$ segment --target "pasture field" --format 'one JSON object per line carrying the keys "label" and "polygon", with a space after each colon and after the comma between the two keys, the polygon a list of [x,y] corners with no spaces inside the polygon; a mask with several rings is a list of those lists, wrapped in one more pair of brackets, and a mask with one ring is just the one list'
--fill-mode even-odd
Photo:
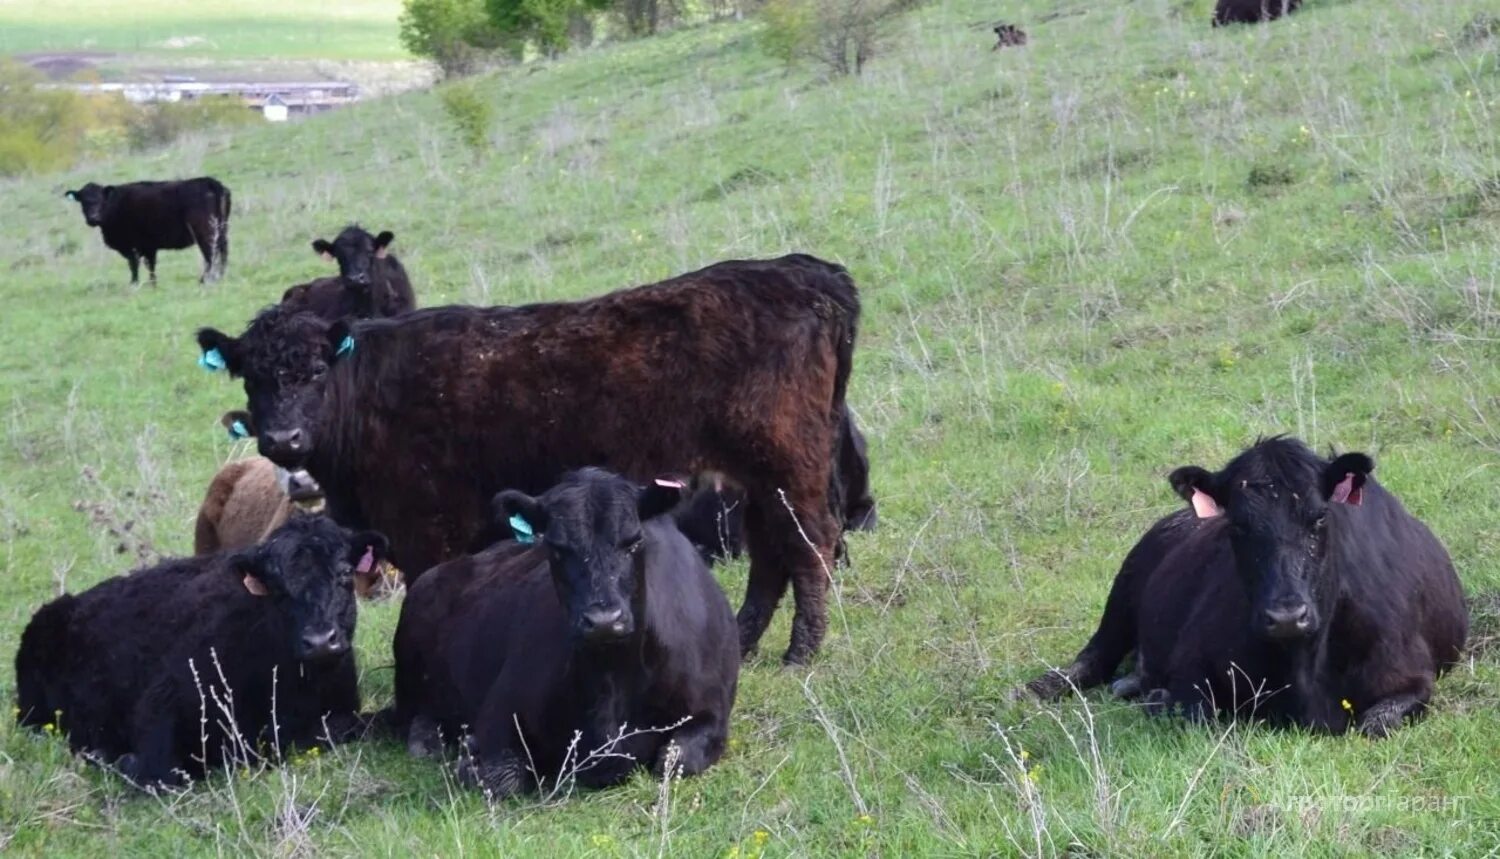
{"label": "pasture field", "polygon": [[397,20],[401,7],[399,0],[355,0],[321,3],[298,3],[291,0],[258,0],[249,3],[230,0],[69,0],[60,3],[37,0],[0,0],[0,55],[34,52],[87,51],[151,55],[163,59],[187,57],[225,59],[262,58],[352,60],[393,60],[409,58],[397,41]]}
{"label": "pasture field", "polygon": [[[148,798],[68,755],[63,742],[0,722],[0,850],[14,855],[611,856],[1480,856],[1500,853],[1500,368],[1500,42],[1490,2],[1315,1],[1273,26],[1210,30],[1207,0],[1095,4],[1033,0],[1002,4],[1031,44],[991,53],[994,2],[939,0],[908,17],[862,80],[825,82],[812,67],[787,71],[756,49],[754,23],[707,27],[594,51],[479,81],[498,118],[482,157],[463,149],[429,93],[371,102],[309,122],[188,141],[169,150],[3,185],[0,232],[0,699],[14,698],[12,655],[29,614],[62,587],[81,589],[146,557],[188,552],[196,504],[216,467],[235,452],[216,419],[244,402],[241,386],[200,371],[192,331],[204,324],[234,330],[286,287],[327,271],[307,245],[351,220],[391,231],[422,302],[512,303],[587,296],[725,259],[803,250],[846,263],[863,289],[864,317],[849,400],[868,436],[882,529],[850,537],[853,566],[837,572],[829,639],[809,670],[781,668],[791,610],[786,604],[742,675],[730,751],[704,777],[661,785],[644,774],[610,792],[487,804],[394,743],[356,743],[272,769],[221,776],[179,797]],[[1068,661],[1091,633],[1121,556],[1151,521],[1179,505],[1164,476],[1182,463],[1217,467],[1258,435],[1279,432],[1376,456],[1378,477],[1448,544],[1474,606],[1471,652],[1439,685],[1430,717],[1384,741],[1156,721],[1097,692],[1047,707],[1006,694],[1045,666]],[[126,268],[60,195],[84,181],[217,175],[235,192],[228,278],[200,288],[194,252],[163,255],[160,287],[127,288]],[[390,642],[400,604],[362,606],[358,646],[367,706],[391,697]],[[738,607],[746,566],[736,562],[719,576]]]}

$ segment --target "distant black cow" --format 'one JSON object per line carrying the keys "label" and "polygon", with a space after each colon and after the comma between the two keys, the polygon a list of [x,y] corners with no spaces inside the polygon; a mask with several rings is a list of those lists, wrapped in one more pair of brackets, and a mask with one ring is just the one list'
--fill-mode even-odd
{"label": "distant black cow", "polygon": [[1213,17],[1213,26],[1217,27],[1233,23],[1255,23],[1272,20],[1293,12],[1300,6],[1301,0],[1218,0]]}
{"label": "distant black cow", "polygon": [[141,786],[181,783],[183,774],[195,777],[220,764],[254,758],[263,743],[306,746],[329,734],[335,740],[356,729],[359,700],[352,644],[356,620],[351,573],[357,563],[384,553],[385,538],[373,533],[351,534],[324,517],[297,516],[253,549],[172,561],[107,580],[78,595],[65,595],[40,608],[26,627],[16,659],[19,723],[31,726],[57,724],[75,751],[92,753]]}
{"label": "distant black cow", "polygon": [[1110,595],[1099,630],[1069,668],[1035,679],[1029,687],[1043,697],[1107,681],[1133,649],[1137,665],[1122,691],[1146,690],[1152,710],[1182,709],[1199,719],[1217,710],[1339,733],[1351,727],[1381,737],[1425,709],[1437,677],[1457,660],[1467,635],[1467,614],[1461,588],[1448,554],[1431,532],[1370,476],[1373,460],[1358,452],[1324,461],[1296,439],[1280,437],[1258,442],[1215,474],[1193,465],[1172,472],[1171,485],[1193,507],[1160,520],[1127,557]]}
{"label": "distant black cow", "polygon": [[279,306],[262,312],[239,339],[205,328],[197,334],[206,359],[243,378],[261,453],[289,468],[304,466],[324,489],[330,514],[345,524],[375,527],[390,536],[396,563],[410,574],[490,543],[487,498],[506,486],[541,492],[568,469],[599,464],[641,481],[663,472],[721,472],[748,493],[745,526],[752,567],[739,619],[742,645],[753,650],[790,580],[797,604],[787,661],[804,662],[815,652],[825,632],[828,578],[842,529],[830,500],[859,311],[856,287],[844,268],[808,256],[794,255],[773,260],[725,262],[665,281],[577,302],[486,308],[456,306],[424,309],[390,319],[332,323]]}
{"label": "distant black cow", "polygon": [[[701,480],[695,480],[690,495],[674,512],[677,525],[710,564],[730,558],[738,558],[743,550],[743,526],[746,496],[743,491],[724,482],[722,475],[713,475]],[[869,464],[865,439],[850,415],[845,414],[841,428],[842,436],[835,465],[834,484],[829,498],[835,502],[845,530],[872,531],[879,522],[869,487]]]}
{"label": "distant black cow", "polygon": [[156,255],[159,250],[188,248],[196,244],[205,262],[200,282],[222,278],[228,259],[228,230],[231,205],[230,191],[215,178],[202,177],[183,181],[139,182],[115,186],[102,186],[91,182],[76,190],[67,191],[65,197],[80,203],[87,225],[101,229],[105,244],[125,257],[129,265],[132,285],[138,283],[139,261],[145,259],[150,282],[156,281]]}
{"label": "distant black cow", "polygon": [[1027,34],[1016,25],[1005,23],[998,23],[992,28],[997,37],[997,43],[991,50],[999,50],[1006,47],[1026,46],[1028,39]]}
{"label": "distant black cow", "polygon": [[345,317],[372,318],[396,316],[415,309],[416,304],[413,290],[403,266],[387,249],[395,237],[388,231],[373,236],[356,225],[345,228],[332,243],[319,239],[312,243],[313,249],[325,259],[338,262],[340,276],[321,278],[289,288],[282,297],[282,304],[295,309],[310,311],[329,321]]}
{"label": "distant black cow", "polygon": [[573,774],[587,787],[619,783],[638,765],[664,773],[670,742],[681,752],[675,762],[682,774],[697,774],[718,760],[725,748],[738,677],[739,647],[733,612],[702,560],[665,514],[679,501],[681,487],[661,482],[643,487],[597,468],[573,472],[538,498],[510,490],[495,497],[496,515],[536,545],[507,541],[474,556],[447,562],[423,576],[408,592],[396,633],[395,725],[407,728],[413,753],[429,752],[440,736],[455,739],[466,727],[473,734],[463,775],[497,798]]}

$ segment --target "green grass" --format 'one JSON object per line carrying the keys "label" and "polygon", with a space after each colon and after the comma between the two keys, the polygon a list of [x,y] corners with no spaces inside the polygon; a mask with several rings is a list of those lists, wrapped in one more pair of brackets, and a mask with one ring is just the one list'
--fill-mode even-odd
{"label": "green grass", "polygon": [[64,3],[50,3],[37,0],[0,0],[0,55],[41,51],[98,51],[153,55],[165,58],[250,58],[368,60],[409,59],[397,40],[398,0],[357,0],[334,3],[300,3],[284,0],[177,2],[170,0],[75,0]]}
{"label": "green grass", "polygon": [[[136,548],[185,553],[200,492],[230,450],[216,417],[243,404],[241,388],[196,368],[195,326],[236,327],[290,284],[326,272],[306,244],[351,219],[392,231],[422,301],[514,302],[589,295],[726,258],[804,250],[847,263],[861,285],[865,311],[850,400],[869,436],[882,530],[850,538],[854,567],[839,574],[829,642],[810,672],[779,668],[791,611],[784,609],[743,675],[730,753],[703,777],[673,785],[665,814],[651,779],[557,803],[486,804],[392,744],[355,744],[284,769],[213,781],[176,800],[142,798],[68,756],[61,742],[0,724],[0,843],[19,855],[192,854],[667,856],[1227,856],[1493,855],[1500,841],[1496,636],[1500,581],[1500,217],[1496,40],[1461,40],[1461,28],[1488,3],[1317,3],[1273,26],[1209,30],[1207,1],[1063,5],[1033,0],[1005,9],[1032,37],[1027,48],[989,52],[990,2],[947,0],[911,16],[862,81],[823,82],[811,68],[786,73],[755,50],[752,24],[708,27],[506,73],[480,83],[499,117],[480,161],[455,139],[432,94],[368,103],[306,123],[191,141],[169,151],[4,185],[0,250],[0,654],[13,652],[26,618],[63,583],[75,590],[127,569]],[[1055,706],[1008,702],[1007,689],[1075,653],[1092,630],[1119,559],[1142,529],[1176,504],[1164,477],[1177,464],[1219,465],[1255,435],[1287,430],[1315,444],[1374,453],[1381,479],[1447,543],[1477,608],[1475,636],[1490,642],[1440,682],[1430,717],[1381,743],[1228,725],[1194,729],[1154,720],[1096,694]],[[220,176],[236,193],[229,279],[201,289],[193,253],[164,256],[159,288],[126,289],[125,268],[59,195],[82,181],[202,174]],[[390,700],[389,644],[398,605],[365,606],[358,641],[368,705]],[[734,564],[720,576],[737,605],[746,570]],[[0,666],[0,698],[14,695],[10,665]],[[73,509],[75,500],[100,507],[104,525]]]}

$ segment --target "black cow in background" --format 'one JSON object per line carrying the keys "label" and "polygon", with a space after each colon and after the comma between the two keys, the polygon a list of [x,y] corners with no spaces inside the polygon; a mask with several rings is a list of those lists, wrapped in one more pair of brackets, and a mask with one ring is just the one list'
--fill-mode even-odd
{"label": "black cow in background", "polygon": [[30,726],[53,724],[67,735],[73,751],[91,753],[141,786],[171,785],[228,761],[240,762],[256,757],[263,742],[285,748],[345,737],[359,729],[357,677],[352,648],[356,615],[351,572],[358,563],[375,561],[385,553],[386,539],[372,532],[350,533],[322,516],[296,516],[260,544],[241,551],[171,561],[105,581],[80,594],[60,596],[37,611],[23,633],[16,661],[19,723]]}
{"label": "black cow in background", "polygon": [[1234,23],[1256,23],[1273,20],[1292,13],[1300,6],[1301,0],[1218,0],[1213,17],[1213,26],[1217,27]]}
{"label": "black cow in background", "polygon": [[1461,587],[1448,554],[1436,537],[1371,476],[1373,461],[1363,453],[1348,453],[1326,461],[1295,439],[1279,437],[1257,442],[1216,473],[1191,465],[1172,472],[1171,485],[1192,507],[1160,520],[1127,557],[1111,593],[1098,633],[1061,677],[1044,675],[1029,686],[1044,698],[1061,693],[1070,681],[1082,688],[1108,680],[1131,650],[1136,652],[1135,682],[1154,711],[1181,709],[1201,720],[1216,710],[1337,733],[1353,727],[1370,736],[1383,736],[1424,711],[1438,676],[1457,661],[1466,638],[1468,619]]}
{"label": "black cow in background", "polygon": [[91,182],[78,189],[67,191],[64,196],[79,203],[88,226],[100,228],[105,244],[125,257],[129,265],[132,285],[138,283],[139,262],[144,258],[151,283],[156,281],[156,255],[159,250],[188,248],[196,244],[205,262],[199,283],[222,277],[227,263],[231,194],[223,184],[210,176],[180,181],[140,182],[114,186],[102,186]]}
{"label": "black cow in background", "polygon": [[319,238],[312,243],[313,249],[326,260],[338,262],[340,274],[336,277],[324,277],[289,288],[282,297],[282,304],[291,309],[309,311],[330,322],[344,317],[373,318],[397,316],[417,308],[414,293],[404,267],[388,249],[395,236],[387,230],[375,236],[352,224],[343,230],[332,243]]}
{"label": "black cow in background", "polygon": [[[657,774],[698,774],[723,755],[736,691],[740,651],[734,614],[705,564],[667,515],[681,497],[681,485],[662,481],[643,487],[601,469],[572,471],[539,498],[508,490],[495,496],[495,513],[524,541],[505,541],[477,555],[446,562],[421,576],[407,594],[395,637],[396,697],[391,722],[408,733],[408,746],[415,754],[429,754],[443,737],[453,741],[466,726],[473,733],[461,775],[497,799],[570,774],[590,788],[618,783],[638,766],[651,766]],[[669,742],[681,752],[674,762],[668,757]]]}
{"label": "black cow in background", "polygon": [[[694,479],[690,496],[673,512],[678,526],[709,564],[741,556],[744,544],[743,526],[746,496],[742,489],[725,482],[723,475],[713,474]],[[865,437],[846,410],[841,422],[841,435],[829,499],[846,530],[873,531],[878,523],[876,508],[869,486],[869,462]],[[844,559],[842,542],[838,548],[839,558]]]}

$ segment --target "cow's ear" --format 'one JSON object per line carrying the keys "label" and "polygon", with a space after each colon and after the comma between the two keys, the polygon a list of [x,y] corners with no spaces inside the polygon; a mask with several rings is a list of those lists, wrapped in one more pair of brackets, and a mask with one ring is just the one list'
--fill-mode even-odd
{"label": "cow's ear", "polygon": [[1374,470],[1374,462],[1368,455],[1361,453],[1346,453],[1333,460],[1325,469],[1321,477],[1321,488],[1324,498],[1330,502],[1348,504],[1356,506],[1362,504],[1362,489],[1369,475]]}
{"label": "cow's ear", "polygon": [[376,257],[381,259],[385,258],[388,252],[389,245],[394,241],[394,234],[390,231],[382,231],[375,239]]}
{"label": "cow's ear", "polygon": [[252,550],[235,554],[229,561],[229,571],[239,580],[246,591],[258,597],[270,596],[270,591],[263,578],[263,560],[258,552]]}
{"label": "cow's ear", "polygon": [[228,432],[232,440],[239,440],[254,436],[254,425],[249,413],[244,411],[228,411],[221,418],[220,423]]}
{"label": "cow's ear", "polygon": [[329,327],[327,331],[328,342],[333,352],[333,357],[329,363],[352,355],[356,347],[356,341],[350,319],[346,317],[335,321]]}
{"label": "cow's ear", "polygon": [[1173,471],[1169,476],[1169,480],[1175,492],[1191,505],[1198,518],[1214,518],[1223,514],[1223,502],[1218,496],[1217,486],[1218,482],[1214,474],[1198,466],[1184,466]]}
{"label": "cow's ear", "polygon": [[65,192],[64,197],[69,200],[76,202],[78,198],[76,190],[69,190]]}
{"label": "cow's ear", "polygon": [[376,531],[362,531],[350,535],[349,560],[355,567],[355,572],[363,574],[373,571],[376,565],[388,556],[388,540],[384,535]]}
{"label": "cow's ear", "polygon": [[638,517],[642,522],[671,511],[680,503],[688,491],[688,482],[684,477],[670,475],[657,478],[651,483],[642,488],[638,495],[637,507]]}
{"label": "cow's ear", "polygon": [[517,490],[506,490],[497,494],[492,501],[492,510],[497,523],[511,531],[517,541],[521,543],[533,543],[547,530],[548,517],[545,509],[538,500]]}
{"label": "cow's ear", "polygon": [[317,239],[311,243],[312,249],[322,258],[326,261],[333,261],[335,258],[333,254],[333,246],[325,240],[321,239]]}
{"label": "cow's ear", "polygon": [[198,329],[196,337],[201,350],[199,364],[205,369],[211,371],[226,369],[233,375],[239,375],[237,340],[213,328]]}

